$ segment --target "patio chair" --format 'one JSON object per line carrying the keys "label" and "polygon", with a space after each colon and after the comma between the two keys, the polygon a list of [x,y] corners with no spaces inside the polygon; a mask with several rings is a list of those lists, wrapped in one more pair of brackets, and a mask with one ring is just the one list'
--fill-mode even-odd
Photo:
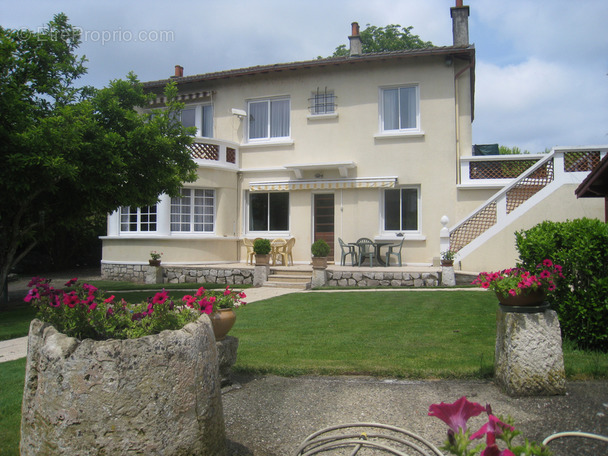
{"label": "patio chair", "polygon": [[243,238],[243,243],[246,248],[247,262],[247,264],[252,264],[253,266],[255,254],[253,248],[254,242],[255,241],[251,239],[247,239]]}
{"label": "patio chair", "polygon": [[361,266],[361,263],[366,259],[364,258],[369,258],[370,262],[370,266],[373,267],[373,258],[376,257],[376,245],[371,239],[367,238],[360,238],[356,243],[359,249],[358,261],[358,265]]}
{"label": "patio chair", "polygon": [[341,250],[341,265],[344,266],[346,258],[350,255],[351,257],[351,264],[353,265],[358,262],[357,253],[357,246],[352,244],[347,244],[339,237],[339,243]]}
{"label": "patio chair", "polygon": [[402,264],[402,261],[401,252],[403,245],[404,241],[403,237],[400,242],[401,243],[388,245],[388,249],[386,253],[386,266],[390,266],[390,256],[394,256],[398,259],[398,263],[401,268]]}
{"label": "patio chair", "polygon": [[271,254],[272,264],[276,266],[280,257],[281,261],[281,264],[285,266],[287,263],[287,254],[286,249],[287,241],[282,238],[278,238],[271,241]]}
{"label": "patio chair", "polygon": [[296,240],[293,237],[288,240],[286,245],[285,248],[287,256],[288,265],[292,265],[293,267],[293,261],[292,250]]}

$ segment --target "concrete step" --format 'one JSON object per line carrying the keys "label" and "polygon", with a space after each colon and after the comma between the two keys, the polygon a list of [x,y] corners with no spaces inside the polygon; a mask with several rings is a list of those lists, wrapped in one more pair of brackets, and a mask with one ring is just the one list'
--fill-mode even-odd
{"label": "concrete step", "polygon": [[302,290],[311,289],[311,282],[276,282],[271,280],[264,282],[263,287],[280,288],[285,288]]}
{"label": "concrete step", "polygon": [[312,278],[312,275],[305,275],[299,274],[301,275],[292,274],[294,275],[278,274],[272,274],[268,276],[268,281],[279,282],[311,282]]}

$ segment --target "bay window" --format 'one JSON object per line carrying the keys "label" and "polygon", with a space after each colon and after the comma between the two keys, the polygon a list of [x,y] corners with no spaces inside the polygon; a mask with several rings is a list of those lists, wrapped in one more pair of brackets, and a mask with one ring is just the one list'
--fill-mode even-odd
{"label": "bay window", "polygon": [[157,231],[157,205],[152,206],[147,206],[139,208],[132,208],[128,206],[124,206],[120,208],[120,232],[153,232]]}
{"label": "bay window", "polygon": [[201,189],[181,188],[179,197],[171,199],[171,232],[203,232],[210,233],[214,232],[215,210],[215,191],[212,189]]}

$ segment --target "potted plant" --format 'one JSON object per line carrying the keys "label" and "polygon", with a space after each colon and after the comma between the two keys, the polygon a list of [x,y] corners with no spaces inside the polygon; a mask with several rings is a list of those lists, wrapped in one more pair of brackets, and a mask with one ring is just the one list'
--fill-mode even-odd
{"label": "potted plant", "polygon": [[327,268],[327,257],[330,251],[330,248],[326,241],[319,239],[312,244],[311,248],[313,268]]}
{"label": "potted plant", "polygon": [[270,256],[271,248],[271,242],[267,239],[262,239],[260,238],[255,240],[253,248],[256,260],[256,265],[268,265]]}
{"label": "potted plant", "polygon": [[453,266],[454,260],[457,253],[458,252],[449,249],[448,250],[441,252],[441,265],[444,266]]}
{"label": "potted plant", "polygon": [[203,313],[208,314],[212,322],[214,334],[217,340],[223,340],[234,324],[236,319],[234,309],[246,304],[240,300],[246,297],[244,292],[237,293],[226,286],[225,290],[207,290],[203,287],[199,288],[195,295],[185,295],[182,299],[187,307],[196,309]]}
{"label": "potted plant", "polygon": [[541,305],[548,293],[556,289],[556,282],[563,277],[562,271],[562,267],[553,263],[551,259],[545,259],[542,263],[536,266],[535,270],[529,271],[523,268],[519,267],[508,269],[497,272],[483,272],[472,282],[482,288],[494,291],[498,299],[503,306],[536,306]]}
{"label": "potted plant", "polygon": [[162,253],[155,251],[151,251],[150,254],[149,264],[152,266],[160,266],[161,262],[160,257],[161,259]]}

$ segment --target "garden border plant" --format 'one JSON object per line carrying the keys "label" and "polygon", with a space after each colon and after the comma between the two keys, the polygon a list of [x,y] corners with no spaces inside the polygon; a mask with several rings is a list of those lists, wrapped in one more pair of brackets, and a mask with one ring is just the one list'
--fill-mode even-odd
{"label": "garden border plant", "polygon": [[564,222],[545,221],[529,229],[516,232],[516,243],[522,267],[532,267],[548,258],[561,265],[564,279],[559,282],[552,296],[547,299],[553,309],[557,312],[564,337],[576,342],[582,349],[608,351],[608,335],[606,328],[608,321],[608,224],[596,219],[583,218]]}
{"label": "garden border plant", "polygon": [[182,298],[183,303],[175,303],[164,289],[142,303],[129,303],[123,299],[118,302],[114,295],[107,297],[105,293],[94,286],[80,282],[75,277],[64,284],[67,290],[54,288],[48,279],[34,277],[27,286],[31,288],[24,300],[37,308],[37,318],[52,325],[60,332],[79,339],[91,338],[95,340],[118,339],[130,339],[158,333],[164,330],[180,329],[188,323],[195,321],[203,313],[210,314],[222,308],[233,308],[245,304],[241,300],[247,296],[243,292],[237,293],[228,286],[223,290],[206,290],[201,286],[194,296],[188,294]]}

